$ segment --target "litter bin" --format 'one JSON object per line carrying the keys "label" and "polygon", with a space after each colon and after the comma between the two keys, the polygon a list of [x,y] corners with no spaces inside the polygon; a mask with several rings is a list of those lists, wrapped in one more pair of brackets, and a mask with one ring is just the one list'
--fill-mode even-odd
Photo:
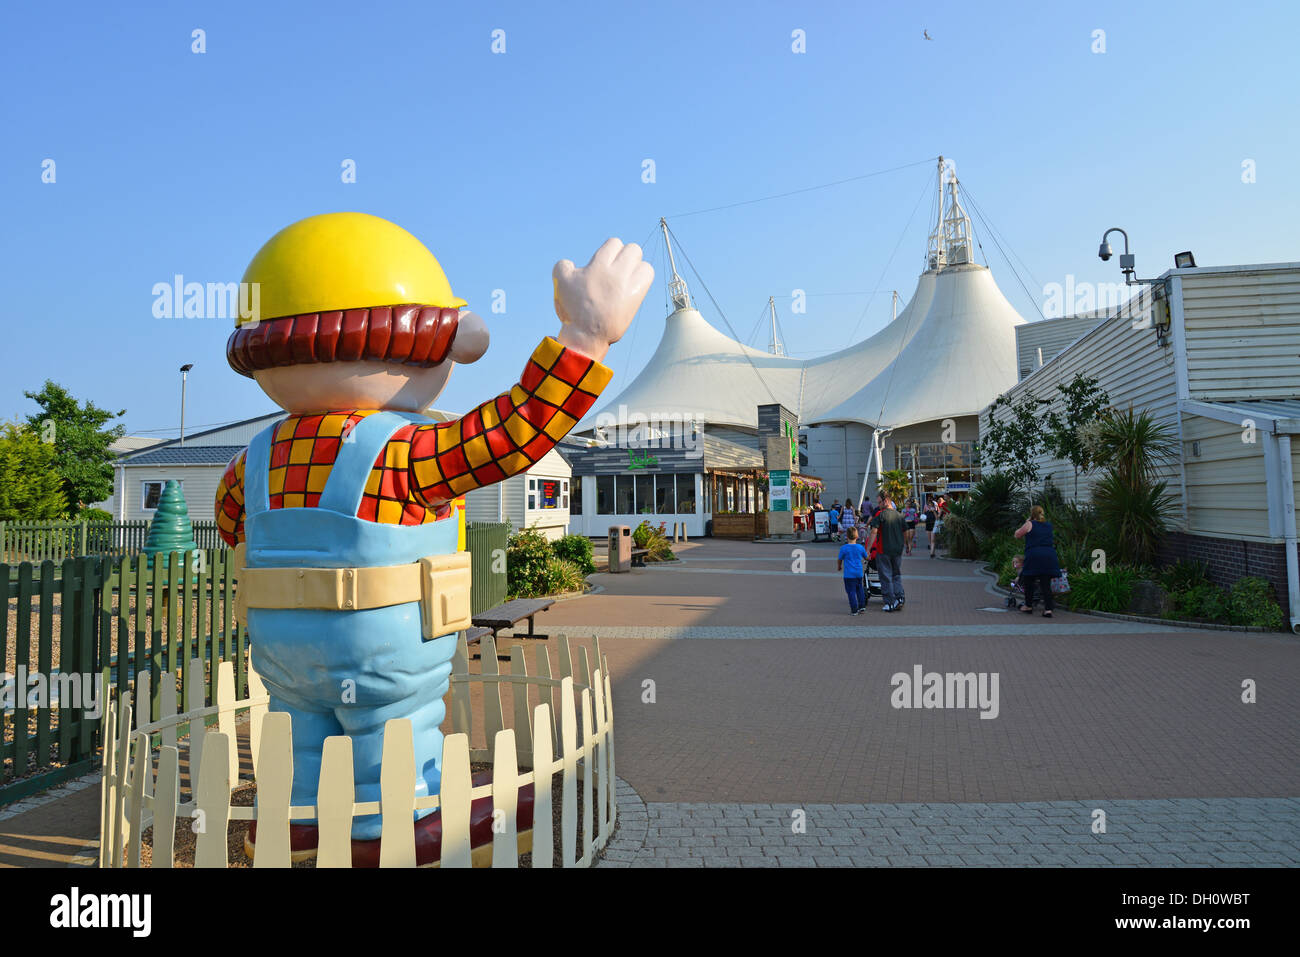
{"label": "litter bin", "polygon": [[621,573],[630,572],[631,566],[632,539],[630,526],[624,525],[611,525],[608,532],[608,555],[609,573]]}

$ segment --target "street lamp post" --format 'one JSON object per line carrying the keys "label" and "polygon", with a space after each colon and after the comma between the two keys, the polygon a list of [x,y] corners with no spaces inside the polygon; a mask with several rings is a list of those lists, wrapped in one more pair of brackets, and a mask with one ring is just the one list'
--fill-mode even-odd
{"label": "street lamp post", "polygon": [[193,367],[193,363],[181,365],[179,370],[182,374],[181,420],[179,445],[183,448],[185,429],[185,416],[186,394],[187,374]]}

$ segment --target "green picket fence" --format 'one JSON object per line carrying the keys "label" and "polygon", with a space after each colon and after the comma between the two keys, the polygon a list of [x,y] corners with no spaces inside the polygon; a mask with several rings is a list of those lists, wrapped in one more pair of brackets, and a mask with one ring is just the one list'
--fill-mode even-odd
{"label": "green picket fence", "polygon": [[[170,671],[177,679],[186,711],[215,701],[218,664],[225,659],[234,662],[238,694],[247,692],[246,639],[234,620],[234,579],[229,550],[217,549],[160,556],[151,566],[147,557],[121,558],[94,556],[11,566],[0,562],[0,594],[9,613],[0,620],[0,656],[6,671],[40,675],[51,686],[55,671],[66,677],[59,682],[61,689],[84,686],[71,676],[89,676],[100,689],[97,715],[85,708],[85,698],[45,700],[43,706],[29,708],[28,697],[17,686],[12,689],[13,710],[4,709],[4,734],[0,742],[0,806],[90,769],[99,743],[100,724],[109,694],[134,685],[138,676],[148,674],[149,700],[136,703],[155,720],[160,717],[160,674]],[[207,702],[191,702],[188,675],[193,657],[204,662]]]}
{"label": "green picket fence", "polygon": [[[14,708],[2,708],[4,733],[0,740],[0,806],[92,769],[108,697],[126,688],[140,689],[136,678],[148,675],[148,699],[135,702],[137,713],[147,709],[149,721],[161,718],[161,674],[174,674],[183,712],[215,702],[219,662],[229,659],[234,664],[237,696],[247,696],[247,638],[234,619],[235,578],[228,548],[205,548],[196,552],[163,554],[151,564],[147,556],[88,556],[0,565],[0,596],[8,613],[0,618],[0,660],[6,673],[40,674],[48,682],[55,675],[87,676],[101,688],[98,715],[88,714],[84,699],[48,701],[41,707],[28,707],[27,697],[16,686],[10,694]],[[509,524],[473,523],[467,526],[467,546],[472,555],[472,610],[476,614],[503,603],[507,594],[503,559]],[[206,702],[191,701],[189,673],[196,658],[203,662]]]}
{"label": "green picket fence", "polygon": [[[466,525],[466,546],[471,554],[471,613],[476,615],[502,604],[507,597],[507,578],[505,570],[504,554],[510,527],[509,523],[489,523],[473,522]],[[494,563],[494,554],[500,549],[501,560]]]}
{"label": "green picket fence", "polygon": [[[60,562],[68,558],[96,555],[117,557],[134,555],[140,552],[147,541],[149,521],[123,522],[6,522],[0,521],[0,561],[16,564],[26,561],[39,563],[48,560]],[[219,549],[227,547],[219,534],[216,521],[194,521],[193,526],[195,541],[200,549]]]}

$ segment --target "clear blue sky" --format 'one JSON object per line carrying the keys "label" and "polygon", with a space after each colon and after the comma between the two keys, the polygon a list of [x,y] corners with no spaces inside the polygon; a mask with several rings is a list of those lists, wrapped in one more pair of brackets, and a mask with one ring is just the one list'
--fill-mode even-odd
{"label": "clear blue sky", "polygon": [[[3,85],[0,213],[4,332],[0,419],[35,411],[22,394],[50,378],[110,409],[126,408],[127,431],[174,435],[179,418],[179,364],[190,362],[188,429],[273,411],[257,386],[225,365],[226,321],[153,318],[151,288],[178,273],[199,282],[237,280],[258,246],[287,223],[322,211],[359,210],[390,218],[419,236],[441,261],[456,292],[488,320],[494,342],[483,361],[457,369],[437,406],[460,412],[511,384],[538,339],[555,331],[549,271],[559,257],[583,262],[607,235],[642,243],[664,214],[741,338],[751,333],[769,295],[776,295],[790,352],[803,356],[842,347],[887,322],[891,287],[910,297],[924,254],[933,163],[796,196],[689,217],[680,214],[946,156],[1020,263],[1028,298],[977,219],[976,230],[1001,288],[1027,319],[1047,282],[1119,280],[1118,266],[1095,257],[1101,231],[1115,224],[1129,229],[1144,277],[1171,267],[1173,252],[1192,248],[1200,265],[1297,260],[1295,162],[1300,153],[1300,94],[1294,46],[1300,19],[1295,3],[932,3],[928,5],[728,3],[202,3],[6,5],[0,64]],[[662,243],[652,243],[658,280],[627,337],[610,351],[614,390],[630,381],[658,343],[664,312]],[[697,280],[686,273],[706,318],[726,330]],[[812,294],[806,316],[788,312],[793,288]],[[507,314],[489,312],[494,288],[507,291]],[[341,183],[342,160],[357,161],[357,183]],[[506,31],[506,54],[491,53],[491,31]],[[791,52],[792,30],[806,30],[807,53]],[[206,30],[206,54],[191,53],[193,29]],[[57,182],[40,182],[44,159],[55,159]],[[1242,183],[1244,159],[1256,161],[1257,183]],[[645,158],[656,161],[656,183],[641,182]],[[1105,30],[1106,53],[1091,52],[1095,29]]]}

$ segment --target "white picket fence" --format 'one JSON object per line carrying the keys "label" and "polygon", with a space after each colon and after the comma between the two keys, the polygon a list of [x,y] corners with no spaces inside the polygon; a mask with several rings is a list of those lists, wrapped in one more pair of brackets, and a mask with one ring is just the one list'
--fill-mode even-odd
{"label": "white picket fence", "polygon": [[[403,718],[385,724],[380,801],[355,803],[351,737],[326,738],[315,806],[289,805],[293,779],[290,715],[268,710],[269,696],[251,665],[248,669],[248,699],[236,700],[232,662],[220,662],[215,704],[178,714],[174,676],[161,675],[161,720],[146,722],[147,709],[133,716],[131,691],[110,702],[105,718],[101,806],[100,867],[141,867],[142,832],[152,825],[152,867],[173,867],[176,828],[191,827],[196,831],[195,867],[227,867],[228,821],[258,821],[254,867],[290,867],[290,822],[316,819],[319,831],[316,867],[352,867],[351,832],[353,817],[381,814],[380,867],[410,867],[416,865],[413,820],[415,810],[438,809],[442,815],[441,866],[518,867],[518,853],[531,850],[534,868],[553,865],[553,774],[560,774],[561,849],[564,867],[587,866],[609,838],[616,821],[613,715],[607,662],[594,639],[596,670],[591,670],[586,647],[579,646],[577,673],[567,637],[557,634],[558,674],[553,673],[547,647],[535,645],[535,674],[529,673],[522,645],[512,645],[509,672],[501,673],[493,639],[482,638],[480,672],[470,673],[468,649],[462,633],[454,659],[449,694],[453,732],[445,737],[440,794],[416,798],[411,722]],[[494,808],[492,844],[471,848],[471,802],[489,796]],[[253,775],[241,781],[235,728],[237,712],[248,711]],[[472,684],[482,684],[482,725],[491,748],[469,748],[474,726],[470,692]],[[518,833],[518,790],[531,784],[534,791],[531,835]],[[230,793],[253,780],[257,783],[257,807],[232,807]],[[202,661],[190,669],[191,701],[205,702]],[[492,784],[472,786],[471,762],[491,763]],[[188,751],[190,778],[187,800],[181,802],[181,749]],[[501,685],[512,685],[512,723],[505,723]],[[149,701],[148,672],[138,677],[134,700]],[[577,808],[577,787],[584,788],[580,850]],[[181,725],[190,724],[189,740],[178,743]],[[204,720],[216,715],[216,729],[204,731]],[[162,740],[156,754],[150,744],[155,734]],[[530,708],[534,688],[539,702]]]}

